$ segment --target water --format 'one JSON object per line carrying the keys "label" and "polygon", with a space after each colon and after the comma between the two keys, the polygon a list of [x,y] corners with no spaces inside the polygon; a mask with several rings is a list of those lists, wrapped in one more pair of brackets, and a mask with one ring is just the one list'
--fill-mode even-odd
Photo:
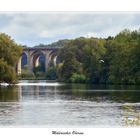
{"label": "water", "polygon": [[96,85],[74,84],[52,83],[44,81],[20,81],[20,83],[15,86],[9,87],[6,85],[0,87],[0,126],[32,126],[36,127],[40,126],[47,127],[113,127],[136,126],[140,126],[140,87],[134,86],[109,86],[101,85],[103,86]]}

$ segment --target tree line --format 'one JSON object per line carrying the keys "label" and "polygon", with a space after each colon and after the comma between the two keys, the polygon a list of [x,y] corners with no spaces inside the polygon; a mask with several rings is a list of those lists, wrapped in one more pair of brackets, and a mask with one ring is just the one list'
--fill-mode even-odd
{"label": "tree line", "polygon": [[125,29],[114,37],[109,36],[108,38],[104,39],[90,37],[92,38],[86,38],[82,37],[72,40],[62,48],[61,48],[58,56],[62,63],[57,66],[57,72],[58,78],[60,81],[71,82],[75,82],[102,84],[140,84],[140,30],[131,31],[126,29]]}
{"label": "tree line", "polygon": [[[114,37],[109,36],[108,38],[93,38],[95,37],[88,38],[82,37],[74,39],[69,40],[59,41],[59,46],[61,43],[64,47],[59,47],[58,58],[61,63],[57,64],[56,66],[52,65],[48,70],[46,74],[46,79],[56,79],[63,82],[82,83],[106,84],[140,84],[140,30],[132,31],[125,29]],[[17,44],[11,37],[1,32],[0,37],[0,82],[14,83],[17,78],[15,70],[16,65],[22,53],[22,46]]]}

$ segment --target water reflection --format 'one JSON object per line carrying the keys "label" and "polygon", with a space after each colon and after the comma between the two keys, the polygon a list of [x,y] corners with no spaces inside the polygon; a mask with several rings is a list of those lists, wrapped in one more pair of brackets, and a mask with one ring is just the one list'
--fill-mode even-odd
{"label": "water reflection", "polygon": [[114,86],[100,85],[102,86],[97,85],[93,85],[75,84],[70,84],[72,85],[68,85],[57,87],[57,94],[66,95],[68,96],[69,95],[73,96],[73,98],[79,97],[80,99],[93,101],[93,100],[98,102],[102,101],[117,102],[130,102],[134,103],[136,102],[140,102],[140,91],[139,87],[133,86]]}
{"label": "water reflection", "polygon": [[104,87],[102,86],[94,87],[91,85],[84,85],[74,84],[76,85],[69,84],[71,85],[65,84],[67,85],[57,86],[18,86],[12,87],[14,86],[2,87],[0,89],[0,102],[17,102],[22,100],[22,98],[27,96],[27,97],[31,96],[36,98],[40,96],[52,96],[52,98],[56,98],[53,96],[59,96],[59,98],[64,99],[75,99],[95,101],[99,102],[101,101],[120,102],[140,102],[140,90],[138,89],[133,90],[135,89],[129,87],[129,89],[120,89],[118,86],[116,89],[111,87]]}
{"label": "water reflection", "polygon": [[[94,127],[103,126],[101,127],[108,126],[140,126],[140,88],[135,86],[118,86],[96,85],[74,84],[45,83],[47,81],[21,81],[21,83],[16,86],[12,87],[0,87],[0,125],[34,125],[57,126],[81,126],[88,127],[86,126]],[[31,83],[28,86],[27,83]]]}
{"label": "water reflection", "polygon": [[20,100],[20,94],[21,96],[20,88],[22,87],[15,87],[10,86],[6,87],[0,87],[0,102],[16,102]]}

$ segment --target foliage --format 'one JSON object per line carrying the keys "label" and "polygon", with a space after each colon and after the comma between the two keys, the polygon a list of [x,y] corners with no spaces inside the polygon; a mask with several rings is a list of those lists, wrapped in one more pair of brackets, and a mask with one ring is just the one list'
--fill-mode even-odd
{"label": "foliage", "polygon": [[104,46],[104,40],[91,39],[91,41],[90,39],[88,45],[85,46],[83,50],[84,50],[84,59],[83,63],[85,72],[86,73],[87,81],[89,82],[96,83],[100,83],[101,75],[100,75],[102,70],[101,68],[103,64],[102,65],[102,61],[105,62],[102,60],[104,55],[106,51],[106,48]]}
{"label": "foliage", "polygon": [[40,65],[36,67],[34,67],[33,71],[35,75],[39,72],[41,71],[41,66]]}
{"label": "foliage", "polygon": [[61,68],[58,69],[59,73],[58,74],[59,79],[63,81],[70,82],[70,78],[76,73],[77,74],[82,74],[86,76],[86,82],[94,83],[99,84],[99,83],[114,84],[140,84],[140,34],[140,30],[132,31],[126,29],[124,30],[114,37],[109,36],[109,37],[105,39],[93,38],[86,38],[82,37],[72,40],[61,49],[59,53],[59,58],[61,61]]}
{"label": "foliage", "polygon": [[54,66],[52,66],[48,68],[46,75],[46,79],[49,80],[56,80],[57,78],[57,74],[56,67]]}
{"label": "foliage", "polygon": [[139,60],[140,56],[140,33],[139,31],[135,31],[131,32],[129,30],[125,30],[123,31],[117,35],[111,43],[110,45],[112,49],[112,53],[111,51],[109,58],[110,59],[109,74],[109,78],[112,83],[121,84],[135,84],[140,82],[140,64]]}
{"label": "foliage", "polygon": [[22,50],[21,46],[16,44],[14,40],[11,39],[11,37],[3,33],[0,33],[0,82],[15,83],[16,79],[17,80],[15,68],[18,61],[22,52]]}
{"label": "foliage", "polygon": [[56,48],[60,47],[60,48],[65,46],[69,41],[70,43],[70,40],[66,39],[62,40],[60,40],[56,42],[46,45],[44,44],[40,44],[36,46],[33,47],[44,47],[42,48],[49,47],[58,47]]}
{"label": "foliage", "polygon": [[79,74],[73,73],[71,79],[70,77],[70,82],[75,83],[85,83],[86,79],[86,76],[82,74]]}
{"label": "foliage", "polygon": [[17,45],[14,40],[11,39],[11,37],[3,33],[0,33],[0,58],[1,58],[5,59],[3,60],[6,61],[8,65],[15,66],[17,63],[22,52],[22,50],[21,46]]}
{"label": "foliage", "polygon": [[[51,65],[46,74],[45,78],[51,80],[58,79],[59,81],[70,82],[86,82],[98,84],[140,84],[140,30],[132,31],[125,29],[114,37],[109,36],[109,37],[103,39],[99,38],[86,38],[82,37],[71,40],[61,40],[56,42],[46,46],[50,47],[60,47],[59,52],[57,57],[61,63],[56,66]],[[7,82],[13,82],[16,78],[14,70],[16,64],[21,54],[21,50],[20,46],[15,43],[8,35],[4,34],[0,34],[0,73],[1,75],[0,82],[6,81]],[[42,71],[40,66],[34,69],[35,77],[45,76],[41,73]],[[24,70],[22,76],[25,77],[29,76],[34,77],[33,73],[28,73],[27,70]],[[40,47],[47,47],[40,44]]]}
{"label": "foliage", "polygon": [[61,73],[59,73],[59,76],[62,82],[63,81],[69,82],[71,77],[73,73],[82,73],[82,64],[77,60],[76,55],[75,53],[77,48],[74,46],[73,46],[70,48],[66,47],[62,49],[59,55],[62,57],[60,58],[62,62],[61,71],[60,69]]}
{"label": "foliage", "polygon": [[20,78],[23,79],[35,79],[35,74],[32,72],[30,72],[27,65],[25,65],[23,70],[22,71],[21,76],[20,74],[19,80]]}
{"label": "foliage", "polygon": [[6,62],[2,59],[0,59],[0,82],[12,83],[12,84],[17,82],[15,71],[13,67],[7,64],[7,62]]}
{"label": "foliage", "polygon": [[19,76],[23,79],[35,79],[35,76],[33,72],[29,72],[28,70],[28,72],[24,71],[25,72],[21,72],[23,73]]}
{"label": "foliage", "polygon": [[81,37],[82,38],[80,38],[73,40],[63,48],[61,50],[59,54],[61,62],[62,62],[61,72],[62,73],[58,74],[62,76],[59,76],[62,81],[65,81],[70,82],[71,80],[70,78],[72,77],[74,73],[81,75],[80,74],[87,76],[86,77],[85,82],[99,82],[100,69],[101,65],[99,62],[102,58],[105,53],[106,49],[104,46],[104,44],[105,40],[101,39],[91,38],[89,39]]}

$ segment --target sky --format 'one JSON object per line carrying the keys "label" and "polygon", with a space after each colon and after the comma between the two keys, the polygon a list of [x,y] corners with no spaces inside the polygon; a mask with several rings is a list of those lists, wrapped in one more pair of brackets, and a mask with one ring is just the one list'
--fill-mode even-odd
{"label": "sky", "polygon": [[0,12],[0,32],[6,33],[7,34],[19,44],[26,45],[30,47],[32,47],[39,44],[49,44],[53,42],[55,42],[61,39],[73,39],[79,37],[94,37],[105,38],[109,36],[114,36],[124,29],[136,30],[140,29],[140,13],[132,12],[122,12],[124,13],[118,12],[19,12],[21,13],[15,12]]}

